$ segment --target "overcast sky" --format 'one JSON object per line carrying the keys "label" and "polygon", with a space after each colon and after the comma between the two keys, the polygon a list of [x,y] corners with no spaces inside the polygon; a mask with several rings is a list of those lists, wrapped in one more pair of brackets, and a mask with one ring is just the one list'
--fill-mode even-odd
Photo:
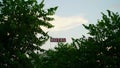
{"label": "overcast sky", "polygon": [[[115,12],[119,12],[120,14],[120,0],[45,0],[45,8],[54,7],[54,6],[58,6],[58,10],[57,10],[55,15],[53,17],[56,19],[52,22],[51,22],[55,27],[51,29],[47,30],[48,32],[49,30],[49,35],[56,38],[66,38],[67,40],[67,42],[71,42],[71,37],[78,38],[79,38],[83,35],[86,35],[87,37],[86,33],[87,35],[87,30],[81,25],[84,24],[96,24],[98,19],[101,19],[101,12],[107,13],[106,12],[106,10],[110,10]],[[42,47],[46,49],[52,48],[54,47],[56,43],[50,43],[49,41]],[[42,0],[38,0],[39,3]]]}

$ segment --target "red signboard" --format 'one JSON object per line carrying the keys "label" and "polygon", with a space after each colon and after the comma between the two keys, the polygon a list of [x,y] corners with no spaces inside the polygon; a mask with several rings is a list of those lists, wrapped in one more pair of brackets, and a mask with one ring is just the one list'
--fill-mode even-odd
{"label": "red signboard", "polygon": [[66,38],[50,38],[50,42],[66,42]]}

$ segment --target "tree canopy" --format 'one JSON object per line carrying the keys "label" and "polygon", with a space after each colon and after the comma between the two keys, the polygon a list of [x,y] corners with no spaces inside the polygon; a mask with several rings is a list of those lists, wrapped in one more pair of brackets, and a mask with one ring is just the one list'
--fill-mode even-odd
{"label": "tree canopy", "polygon": [[[119,13],[115,13],[109,10],[107,10],[107,14],[102,13],[102,19],[97,21],[97,24],[82,25],[90,32],[87,33],[91,36],[87,37],[83,36],[84,37],[76,39],[72,38],[72,43],[58,43],[58,47],[56,47],[53,49],[45,51],[39,47],[43,44],[48,40],[49,36],[46,32],[42,30],[41,26],[48,28],[52,28],[54,26],[48,22],[53,20],[55,19],[49,16],[56,14],[55,13],[57,7],[50,8],[48,9],[44,9],[44,0],[41,1],[41,3],[38,3],[37,0],[3,0],[1,1],[0,2],[0,68],[28,68],[26,67],[33,68],[119,68],[120,66],[120,17]],[[37,34],[38,35],[40,36],[38,38]]]}
{"label": "tree canopy", "polygon": [[[47,28],[50,28],[54,26],[48,22],[51,21],[55,18],[52,18],[49,16],[54,15],[54,14],[57,8],[57,7],[50,8],[45,10],[44,7],[44,0],[40,3],[37,2],[37,0],[4,0],[0,1],[0,68],[28,68],[26,67],[33,68],[39,68],[39,54],[42,50],[43,51],[40,47],[49,37],[47,33],[42,30],[41,26],[43,26]],[[41,37],[37,37],[38,33],[40,36]]]}

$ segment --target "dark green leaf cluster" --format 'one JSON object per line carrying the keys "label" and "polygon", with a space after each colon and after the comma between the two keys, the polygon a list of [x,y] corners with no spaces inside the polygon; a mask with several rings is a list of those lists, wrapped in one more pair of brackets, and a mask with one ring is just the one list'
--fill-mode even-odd
{"label": "dark green leaf cluster", "polygon": [[54,49],[56,50],[49,50],[45,52],[41,58],[42,60],[41,59],[42,64],[41,62],[41,68],[76,68],[75,64],[77,65],[80,64],[76,62],[78,62],[77,58],[79,57],[75,56],[75,53],[77,55],[76,49],[75,49],[71,46],[68,44],[64,44],[60,43],[57,45],[59,46]]}
{"label": "dark green leaf cluster", "polygon": [[74,41],[70,44],[58,44],[58,48],[57,46],[54,50],[50,50],[46,52],[42,58],[42,62],[44,62],[40,65],[44,68],[119,68],[120,66],[120,17],[118,13],[114,13],[108,10],[107,9],[108,15],[104,15],[106,14],[102,13],[102,20],[99,20],[97,24],[96,25],[92,24],[87,25],[89,26],[83,25],[89,32],[90,37],[87,37],[83,36],[82,38],[76,39],[72,38],[72,41]]}
{"label": "dark green leaf cluster", "polygon": [[99,64],[98,62],[99,66],[100,66],[104,68],[116,68],[120,67],[120,17],[118,13],[114,13],[108,10],[107,9],[108,15],[104,15],[106,14],[102,13],[102,20],[99,20],[97,24],[95,25],[91,24],[88,26],[86,26],[84,25],[85,28],[89,30],[89,34],[92,36],[90,38],[95,41],[92,41],[96,43],[95,45],[99,48],[97,48],[98,52],[96,55],[97,55],[97,60],[99,60]]}
{"label": "dark green leaf cluster", "polygon": [[[1,1],[0,2],[0,68],[17,68],[15,67],[22,68],[28,68],[26,67],[33,68],[38,68],[39,66],[39,54],[42,50],[43,51],[40,47],[49,37],[48,34],[41,29],[41,26],[43,26],[47,28],[50,28],[54,26],[48,22],[54,20],[54,19],[49,16],[54,15],[55,11],[56,11],[57,7],[47,9],[46,11],[44,8],[44,0],[39,4],[38,5],[37,0],[3,0]],[[37,36],[39,33],[40,37],[37,37]]]}

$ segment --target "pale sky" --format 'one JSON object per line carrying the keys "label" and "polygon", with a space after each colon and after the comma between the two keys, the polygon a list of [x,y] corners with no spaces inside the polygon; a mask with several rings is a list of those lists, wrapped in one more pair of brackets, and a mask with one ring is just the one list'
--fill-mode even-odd
{"label": "pale sky", "polygon": [[[67,40],[67,42],[71,42],[71,37],[75,38],[79,38],[83,35],[86,35],[87,37],[87,30],[81,25],[84,24],[96,24],[98,19],[101,19],[101,12],[107,13],[106,12],[106,10],[110,10],[115,12],[119,12],[120,14],[120,0],[45,0],[45,8],[54,7],[54,6],[58,6],[58,8],[55,15],[53,17],[56,19],[52,22],[51,22],[55,27],[51,29],[45,31],[49,31],[49,35],[56,38],[66,38]],[[48,42],[41,47],[47,49],[52,48],[56,45],[57,45],[56,43],[52,43],[48,41]],[[42,0],[38,0],[39,3]]]}

